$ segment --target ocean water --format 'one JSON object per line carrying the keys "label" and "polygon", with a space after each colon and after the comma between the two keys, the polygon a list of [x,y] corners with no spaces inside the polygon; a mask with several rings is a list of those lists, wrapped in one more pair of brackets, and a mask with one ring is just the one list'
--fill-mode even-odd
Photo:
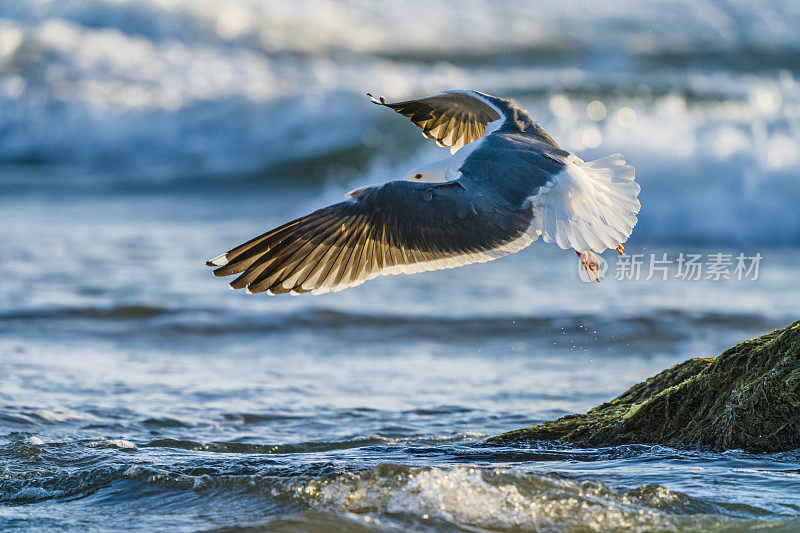
{"label": "ocean water", "polygon": [[[0,530],[353,531],[800,531],[800,452],[763,455],[646,445],[580,449],[554,443],[500,448],[481,446],[486,437],[596,406],[664,368],[694,356],[714,356],[728,346],[798,319],[800,243],[800,74],[800,9],[796,2],[548,2],[374,3],[358,1],[0,1]],[[422,162],[443,157],[403,118],[368,103],[365,91],[399,99],[465,86],[516,99],[565,147],[588,159],[620,151],[637,169],[643,212],[625,252],[642,260],[640,279],[624,279],[621,260],[607,252],[608,271],[601,283],[583,283],[575,255],[540,242],[509,258],[453,270],[380,278],[346,291],[315,297],[270,297],[231,291],[204,266],[205,260],[277,224],[338,199],[351,188],[396,178]],[[679,255],[700,254],[705,268],[699,280],[677,279]],[[707,279],[714,254],[730,255],[729,279]],[[735,279],[737,255],[761,258],[758,272]],[[666,254],[666,279],[649,265]]]}

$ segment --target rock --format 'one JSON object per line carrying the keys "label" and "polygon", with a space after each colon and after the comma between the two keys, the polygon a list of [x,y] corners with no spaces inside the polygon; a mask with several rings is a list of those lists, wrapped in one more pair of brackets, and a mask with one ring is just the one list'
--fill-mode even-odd
{"label": "rock", "polygon": [[596,446],[644,443],[699,446],[714,449],[742,449],[754,452],[775,452],[800,448],[800,320],[785,328],[745,342],[727,350],[717,357],[692,359],[666,370],[634,386],[622,395],[583,414],[565,416],[557,420],[500,435],[489,439],[486,445],[504,445],[543,440],[561,440],[580,446]]}

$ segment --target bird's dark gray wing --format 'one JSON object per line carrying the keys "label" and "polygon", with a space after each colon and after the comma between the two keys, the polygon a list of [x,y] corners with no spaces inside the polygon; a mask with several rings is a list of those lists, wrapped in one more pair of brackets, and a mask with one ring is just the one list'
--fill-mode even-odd
{"label": "bird's dark gray wing", "polygon": [[531,226],[532,206],[523,204],[512,206],[485,195],[472,194],[456,182],[435,185],[394,180],[384,185],[357,190],[349,200],[326,207],[290,222],[251,240],[208,262],[218,276],[240,274],[230,285],[235,289],[245,288],[254,293],[267,291],[271,294],[312,292],[316,294],[339,290],[360,284],[379,275],[421,272],[487,261],[522,249],[537,237],[527,234]]}
{"label": "bird's dark gray wing", "polygon": [[498,126],[506,119],[505,114],[477,91],[466,90],[464,91],[450,91],[419,99],[393,103],[389,103],[382,97],[375,98],[368,94],[374,103],[388,107],[407,117],[420,128],[426,137],[436,141],[438,145],[449,147],[453,153],[465,145],[483,137],[486,133],[488,124],[499,121]]}

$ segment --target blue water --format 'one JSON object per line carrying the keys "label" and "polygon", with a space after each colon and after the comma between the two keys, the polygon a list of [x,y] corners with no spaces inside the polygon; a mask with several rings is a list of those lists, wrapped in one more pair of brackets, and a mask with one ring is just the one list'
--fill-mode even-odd
{"label": "blue water", "polygon": [[[583,450],[555,444],[486,449],[485,437],[593,407],[664,368],[693,356],[707,356],[797,319],[800,224],[798,175],[800,12],[793,2],[583,3],[470,3],[468,7],[423,2],[379,6],[358,2],[105,2],[0,2],[0,530],[458,531],[800,530],[799,452],[766,455],[640,445]],[[203,266],[205,260],[279,223],[336,200],[353,187],[387,180],[442,154],[401,118],[369,104],[362,92],[400,98],[468,86],[518,99],[561,144],[587,159],[619,151],[636,167],[643,208],[626,253],[675,257],[682,253],[762,255],[758,279],[689,281],[669,279],[616,280],[617,258],[606,252],[609,270],[601,283],[583,283],[575,256],[541,242],[502,260],[445,271],[380,278],[336,294],[273,298],[230,291]],[[593,100],[603,102],[606,117],[586,113]],[[407,9],[431,13],[425,25]]]}

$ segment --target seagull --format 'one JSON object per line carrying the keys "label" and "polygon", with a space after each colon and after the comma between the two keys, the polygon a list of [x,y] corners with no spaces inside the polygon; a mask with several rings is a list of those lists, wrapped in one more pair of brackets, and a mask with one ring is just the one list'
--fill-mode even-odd
{"label": "seagull", "polygon": [[575,251],[590,278],[599,281],[599,260],[591,253],[615,248],[620,254],[638,219],[640,186],[634,181],[634,169],[618,154],[587,162],[561,147],[513,101],[472,90],[453,90],[414,100],[390,103],[384,98],[367,95],[373,103],[395,110],[421,129],[424,136],[451,150],[449,158],[412,170],[402,179],[356,189],[346,194],[346,199],[291,221],[254,238],[206,262],[217,276],[236,275],[229,287],[253,293],[281,294],[322,293],[353,287],[381,275],[415,273],[489,261],[519,251],[538,239]]}

